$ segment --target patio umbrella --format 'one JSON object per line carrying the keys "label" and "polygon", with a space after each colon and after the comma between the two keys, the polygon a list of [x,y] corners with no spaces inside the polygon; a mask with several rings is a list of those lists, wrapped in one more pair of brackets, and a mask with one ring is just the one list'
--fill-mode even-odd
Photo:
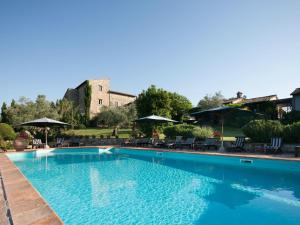
{"label": "patio umbrella", "polygon": [[[160,124],[172,122],[170,123],[176,123],[177,121],[167,118],[155,115],[150,115],[152,116],[143,117],[135,120],[135,122],[142,123],[149,123],[155,125]],[[151,128],[153,129],[152,132],[152,136],[154,136],[153,132],[155,129]]]}
{"label": "patio umbrella", "polygon": [[58,127],[69,126],[69,124],[59,121],[51,119],[45,117],[43,118],[27,122],[21,124],[21,126],[27,126],[44,127],[45,129],[45,133],[46,139],[45,141],[46,147],[47,149],[48,145],[47,137],[48,132],[46,128],[49,127]]}
{"label": "patio umbrella", "polygon": [[135,122],[146,122],[161,123],[173,122],[174,123],[179,122],[168,118],[167,118],[155,115],[150,115],[152,116],[149,116],[141,118],[135,120]]}
{"label": "patio umbrella", "polygon": [[197,119],[201,117],[204,117],[210,115],[216,115],[221,117],[221,146],[219,150],[222,151],[224,150],[224,121],[225,117],[236,112],[251,115],[256,114],[251,111],[235,107],[223,106],[220,107],[218,107],[210,109],[197,112],[191,113],[191,115],[196,117]]}

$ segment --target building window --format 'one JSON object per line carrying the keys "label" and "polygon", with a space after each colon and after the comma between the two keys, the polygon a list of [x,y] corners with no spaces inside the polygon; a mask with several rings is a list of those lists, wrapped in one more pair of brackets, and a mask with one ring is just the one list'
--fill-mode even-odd
{"label": "building window", "polygon": [[99,99],[99,105],[102,105],[103,103],[102,99]]}
{"label": "building window", "polygon": [[101,93],[103,89],[102,85],[99,85],[99,90]]}

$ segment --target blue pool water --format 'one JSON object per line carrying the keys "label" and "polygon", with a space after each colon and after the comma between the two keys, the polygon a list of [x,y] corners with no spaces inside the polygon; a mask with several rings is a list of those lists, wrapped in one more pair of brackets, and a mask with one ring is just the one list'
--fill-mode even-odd
{"label": "blue pool water", "polygon": [[178,153],[158,153],[154,151],[143,151],[120,149],[112,150],[113,154],[99,154],[98,149],[79,149],[75,150],[55,150],[48,154],[32,153],[25,153],[9,154],[9,156],[33,185],[67,225],[92,224],[167,224],[236,225],[300,225],[300,163],[290,162],[254,159],[251,163],[243,163],[240,158],[213,156],[208,156]]}

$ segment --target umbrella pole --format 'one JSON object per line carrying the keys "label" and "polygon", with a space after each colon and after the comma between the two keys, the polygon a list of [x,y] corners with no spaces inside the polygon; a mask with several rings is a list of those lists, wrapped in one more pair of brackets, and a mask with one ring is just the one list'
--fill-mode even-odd
{"label": "umbrella pole", "polygon": [[48,137],[47,138],[48,134],[48,131],[46,126],[45,129],[45,148],[49,148],[47,139]]}
{"label": "umbrella pole", "polygon": [[221,123],[221,145],[219,149],[220,152],[224,152],[225,148],[224,150],[224,118],[222,114]]}

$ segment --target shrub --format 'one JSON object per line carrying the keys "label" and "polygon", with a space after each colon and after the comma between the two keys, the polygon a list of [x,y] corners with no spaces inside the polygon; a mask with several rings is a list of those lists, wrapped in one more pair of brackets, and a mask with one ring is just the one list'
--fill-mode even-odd
{"label": "shrub", "polygon": [[202,140],[213,136],[214,134],[214,132],[212,128],[210,127],[194,127],[192,131],[193,136],[198,139],[201,139]]}
{"label": "shrub", "polygon": [[5,149],[5,150],[9,149],[13,149],[13,146],[12,141],[6,141],[2,139],[1,138],[0,136],[0,149]]}
{"label": "shrub", "polygon": [[166,137],[171,138],[175,138],[177,136],[183,136],[184,138],[191,137],[193,136],[192,131],[194,127],[193,125],[179,124],[180,125],[175,125],[169,126],[164,128],[164,133]]}
{"label": "shrub", "polygon": [[201,127],[190,125],[184,124],[180,124],[178,125],[169,126],[165,128],[164,129],[164,133],[166,137],[170,138],[174,138],[177,136],[183,136],[184,138],[195,137],[199,139],[205,139],[205,138],[213,136],[213,129],[209,127]]}
{"label": "shrub", "polygon": [[289,143],[295,143],[300,142],[300,121],[298,122],[284,126],[284,130],[283,134],[284,142]]}
{"label": "shrub", "polygon": [[5,140],[14,140],[16,136],[16,134],[12,127],[9,125],[4,123],[0,123],[0,136],[3,140],[7,141]]}
{"label": "shrub", "polygon": [[282,137],[283,135],[284,126],[278,121],[268,120],[252,120],[242,128],[243,131],[245,135],[251,139],[251,141],[256,142],[269,142],[272,137]]}
{"label": "shrub", "polygon": [[289,112],[284,115],[283,116],[282,122],[285,124],[292,124],[290,123],[300,122],[300,112],[298,111],[292,111],[290,112]]}

